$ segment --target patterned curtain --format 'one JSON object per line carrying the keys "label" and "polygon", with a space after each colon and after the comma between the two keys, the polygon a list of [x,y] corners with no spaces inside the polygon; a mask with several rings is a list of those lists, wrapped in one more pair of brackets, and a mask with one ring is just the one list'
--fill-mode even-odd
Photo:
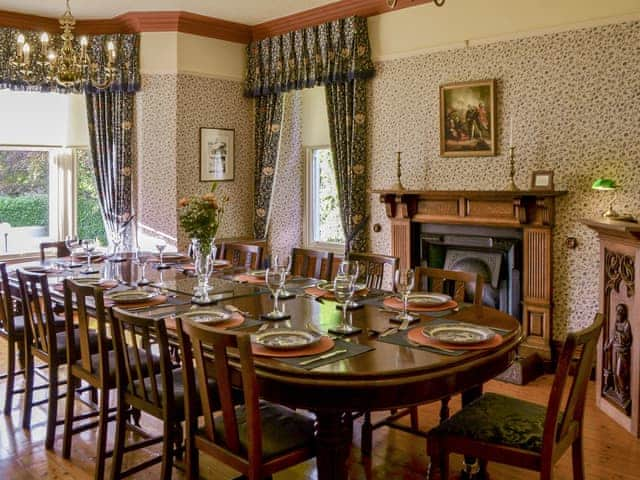
{"label": "patterned curtain", "polygon": [[90,143],[101,209],[108,237],[109,238],[122,227],[126,246],[129,242],[131,222],[129,222],[132,213],[131,192],[133,116],[134,94],[122,92],[99,92],[86,94]]}
{"label": "patterned curtain", "polygon": [[[350,239],[355,229],[367,216],[367,135],[366,80],[355,79],[345,83],[325,85],[331,143],[342,222],[345,238]],[[346,247],[354,251],[366,251],[367,243],[367,229],[361,229]]]}
{"label": "patterned curtain", "polygon": [[[366,19],[361,17],[350,17],[252,42],[247,47],[247,70],[245,95],[256,98],[256,146],[255,213],[254,232],[257,238],[265,238],[267,232],[273,179],[276,168],[282,113],[282,93],[291,90],[326,85],[328,102],[336,107],[330,113],[332,140],[336,169],[351,169],[338,172],[338,187],[341,193],[341,206],[345,232],[347,236],[365,215],[366,151],[366,130],[365,81],[374,75]],[[366,234],[361,232],[353,243],[354,249],[360,250],[366,247]]]}
{"label": "patterned curtain", "polygon": [[[37,63],[39,59],[37,53],[40,49],[40,36],[41,32],[17,29],[6,27],[0,27],[0,89],[7,89],[43,92],[76,93],[93,92],[98,91],[89,83],[84,83],[72,88],[64,88],[47,79],[44,71]],[[139,59],[139,36],[135,34],[113,34],[111,35],[102,35],[88,36],[89,43],[88,52],[94,62],[99,64],[106,64],[106,41],[113,41],[116,48],[116,66],[118,70],[118,75],[109,90],[113,91],[134,92],[140,90]],[[32,47],[30,69],[33,73],[33,77],[28,83],[18,80],[14,73],[14,68],[11,63],[15,57],[17,49],[17,38],[19,34],[23,34],[27,43]],[[48,32],[50,36],[49,48],[59,52],[62,41],[58,33],[52,34]],[[99,77],[98,82],[103,80]]]}
{"label": "patterned curtain", "polygon": [[255,194],[254,202],[255,206],[254,219],[254,237],[258,239],[265,239],[267,235],[273,186],[278,156],[283,108],[283,95],[277,93],[256,98],[255,103],[256,118],[255,123],[255,143],[256,161],[254,190]]}

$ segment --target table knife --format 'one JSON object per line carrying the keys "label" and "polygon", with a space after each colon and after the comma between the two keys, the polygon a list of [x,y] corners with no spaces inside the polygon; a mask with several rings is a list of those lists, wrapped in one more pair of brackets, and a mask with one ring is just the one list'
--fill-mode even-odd
{"label": "table knife", "polygon": [[347,352],[347,350],[345,349],[339,349],[319,356],[311,359],[309,359],[299,363],[298,365],[303,366],[305,366],[315,362],[321,360],[327,359]]}

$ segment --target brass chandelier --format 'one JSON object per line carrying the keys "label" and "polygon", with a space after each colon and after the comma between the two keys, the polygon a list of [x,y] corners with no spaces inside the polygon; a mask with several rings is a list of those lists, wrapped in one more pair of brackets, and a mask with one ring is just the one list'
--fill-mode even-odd
{"label": "brass chandelier", "polygon": [[116,49],[113,41],[106,41],[106,66],[101,66],[91,58],[88,52],[89,44],[89,39],[85,36],[80,37],[77,45],[74,41],[73,31],[77,22],[70,11],[69,0],[66,0],[66,11],[59,20],[62,32],[60,36],[63,44],[57,53],[50,45],[51,38],[47,32],[43,32],[39,38],[40,42],[39,48],[32,49],[22,33],[18,34],[16,41],[16,49],[14,57],[10,60],[13,80],[28,85],[44,82],[51,85],[57,85],[66,89],[77,89],[84,85],[89,86],[94,89],[103,90],[109,88],[117,77],[118,70],[115,65],[116,55]]}

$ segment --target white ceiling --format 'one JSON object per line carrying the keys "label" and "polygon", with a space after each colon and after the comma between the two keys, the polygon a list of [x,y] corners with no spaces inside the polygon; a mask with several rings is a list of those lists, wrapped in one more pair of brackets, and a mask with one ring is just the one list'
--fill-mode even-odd
{"label": "white ceiling", "polygon": [[[78,19],[99,18],[110,18],[131,11],[172,11],[181,10],[231,21],[252,25],[338,1],[336,0],[71,0],[70,4],[73,15]],[[58,17],[65,11],[65,0],[0,0],[0,10],[5,10],[36,15]]]}

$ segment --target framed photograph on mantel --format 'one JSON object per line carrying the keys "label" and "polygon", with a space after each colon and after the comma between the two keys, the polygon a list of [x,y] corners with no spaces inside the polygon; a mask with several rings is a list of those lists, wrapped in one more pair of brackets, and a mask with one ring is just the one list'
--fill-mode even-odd
{"label": "framed photograph on mantel", "polygon": [[496,156],[495,127],[496,111],[495,80],[486,80],[447,84],[440,86],[440,155],[446,157],[489,156]]}
{"label": "framed photograph on mantel", "polygon": [[204,182],[213,181],[230,181],[234,180],[235,162],[234,129],[200,128],[200,181]]}

